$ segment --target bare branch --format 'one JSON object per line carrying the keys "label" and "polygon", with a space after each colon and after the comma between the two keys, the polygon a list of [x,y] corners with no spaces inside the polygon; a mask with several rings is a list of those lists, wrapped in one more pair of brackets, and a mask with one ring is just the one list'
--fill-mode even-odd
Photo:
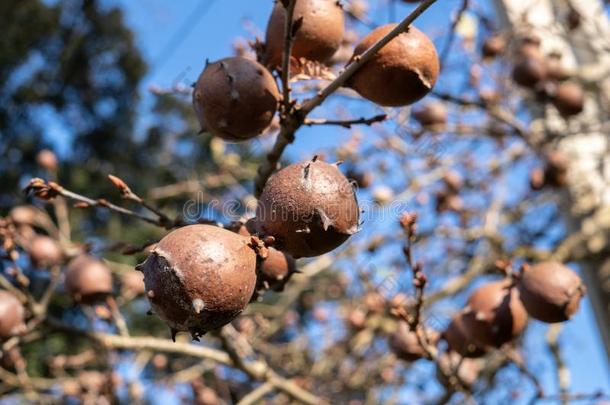
{"label": "bare branch", "polygon": [[448,36],[442,51],[441,52],[439,57],[440,61],[441,69],[443,69],[452,46],[455,39],[457,26],[465,12],[466,12],[469,6],[469,0],[462,0],[462,3],[460,7],[452,22]]}
{"label": "bare branch", "polygon": [[387,114],[381,114],[368,118],[363,117],[358,119],[346,120],[332,120],[321,118],[312,118],[304,120],[304,125],[308,126],[319,125],[335,125],[343,127],[348,129],[352,127],[352,125],[371,125],[374,123],[385,121],[387,118]]}
{"label": "bare branch", "polygon": [[[139,219],[148,223],[168,229],[178,226],[181,222],[179,220],[169,221],[166,216],[157,214],[157,218],[153,218],[114,204],[105,199],[101,198],[96,200],[79,194],[66,189],[55,182],[45,180],[38,178],[32,178],[25,190],[26,193],[33,193],[35,196],[44,200],[49,200],[59,195],[78,202],[75,207],[82,208],[102,207],[121,214]],[[150,210],[152,208],[146,207]]]}
{"label": "bare branch", "polygon": [[290,91],[291,91],[289,82],[290,80],[290,60],[292,49],[294,36],[293,29],[293,19],[296,0],[289,0],[285,8],[286,16],[284,30],[284,44],[282,58],[281,75],[283,100],[283,109],[282,113],[285,115],[290,113],[291,108]]}
{"label": "bare branch", "polygon": [[266,395],[274,390],[273,384],[266,382],[255,389],[243,397],[236,405],[251,405],[262,399]]}

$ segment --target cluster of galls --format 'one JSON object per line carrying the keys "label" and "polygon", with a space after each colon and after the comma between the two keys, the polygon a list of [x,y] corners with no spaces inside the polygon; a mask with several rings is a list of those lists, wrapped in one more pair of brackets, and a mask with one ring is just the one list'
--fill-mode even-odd
{"label": "cluster of galls", "polygon": [[[113,282],[110,270],[103,261],[86,254],[75,257],[68,253],[72,249],[66,249],[54,238],[41,232],[54,230],[52,221],[46,212],[33,206],[25,205],[13,208],[6,219],[0,218],[2,225],[3,246],[13,258],[18,259],[19,251],[15,248],[20,247],[29,256],[32,267],[38,272],[43,270],[61,266],[68,264],[64,276],[64,284],[65,290],[76,303],[92,304],[102,301],[113,292]],[[8,291],[0,290],[0,340],[18,335],[26,331],[26,326],[25,322],[27,315],[25,307],[14,294]]]}
{"label": "cluster of galls", "polygon": [[[550,101],[561,115],[565,117],[576,115],[583,111],[585,97],[583,87],[578,83],[570,79],[563,65],[560,54],[554,53],[545,56],[541,49],[541,40],[536,36],[530,35],[519,39],[514,52],[515,63],[512,72],[512,78],[518,85],[531,90],[543,101]],[[506,45],[505,39],[500,34],[492,36],[485,41],[482,48],[483,59],[489,59],[497,56],[504,52]]]}
{"label": "cluster of galls", "polygon": [[293,274],[297,272],[295,258],[317,256],[335,249],[358,230],[359,210],[353,187],[336,166],[315,159],[289,166],[274,174],[263,189],[255,216],[245,224],[235,224],[228,229],[210,225],[191,225],[172,231],[155,246],[149,256],[137,269],[143,271],[146,294],[154,310],[170,327],[173,334],[178,331],[187,331],[196,338],[233,320],[257,296],[256,291],[270,289],[280,292]]}
{"label": "cluster of galls", "polygon": [[[438,366],[451,371],[449,364],[462,364],[465,368],[458,373],[465,384],[473,384],[481,365],[476,360],[491,351],[517,339],[526,328],[529,317],[548,323],[553,323],[567,321],[577,312],[581,298],[585,295],[585,289],[579,276],[569,268],[557,262],[543,262],[532,266],[524,265],[518,274],[514,274],[512,278],[487,283],[478,288],[470,295],[463,310],[456,314],[441,335],[427,331],[428,343],[435,345],[442,341],[446,343],[447,350],[439,353]],[[413,361],[425,357],[426,353],[422,349],[417,336],[404,321],[400,321],[389,338],[389,346],[398,358],[408,361]]]}
{"label": "cluster of galls", "polygon": [[584,295],[585,289],[581,280],[575,272],[560,263],[552,262],[543,262],[532,266],[524,265],[520,273],[514,276],[514,280],[505,280],[489,283],[479,288],[469,297],[466,307],[452,319],[443,336],[451,350],[465,357],[480,357],[491,349],[500,347],[521,335],[527,324],[528,316],[543,322],[551,323],[567,321],[577,310],[581,299]]}
{"label": "cluster of galls", "polygon": [[[282,2],[277,1],[267,24],[265,43],[260,46],[259,61],[255,61],[242,56],[229,57],[213,63],[208,63],[195,84],[193,94],[193,106],[203,131],[229,141],[242,141],[254,138],[268,129],[277,110],[280,96],[276,83],[270,71],[281,69],[283,53],[286,10]],[[381,106],[403,106],[413,103],[426,95],[434,85],[438,77],[440,66],[436,50],[429,38],[415,27],[409,27],[378,52],[354,74],[346,85],[356,91],[363,97]],[[334,55],[344,42],[344,13],[339,1],[333,0],[296,0],[293,18],[293,35],[291,61],[299,63],[303,61],[318,64],[332,63]],[[370,47],[396,27],[392,23],[375,29],[357,44],[348,63],[355,61]]]}
{"label": "cluster of galls", "polygon": [[[295,259],[321,255],[338,247],[359,229],[359,208],[352,185],[336,166],[315,159],[286,167],[269,178],[260,197],[255,217],[232,232],[215,226],[195,225],[175,230],[160,241],[143,264],[138,267],[144,273],[146,292],[154,310],[174,331],[189,331],[195,338],[230,321],[242,311],[260,289],[282,290],[287,280],[296,272]],[[258,62],[241,56],[227,58],[207,64],[194,86],[193,105],[202,129],[225,140],[242,141],[254,138],[268,129],[278,108],[280,96],[272,71],[281,69],[284,49],[287,12],[283,2],[277,1],[267,24],[265,43],[258,46]],[[439,71],[439,62],[435,47],[428,37],[413,26],[398,35],[363,65],[346,84],[365,98],[383,106],[401,106],[411,104],[426,95],[436,82]],[[344,13],[340,2],[333,0],[297,0],[294,6],[291,63],[305,61],[317,64],[332,64],[334,54],[344,44]],[[356,46],[348,63],[356,62],[366,50],[394,29],[395,24],[376,28]]]}
{"label": "cluster of galls", "polygon": [[33,267],[39,269],[46,269],[68,263],[64,279],[65,290],[76,302],[90,304],[101,301],[113,292],[113,282],[111,272],[107,265],[102,261],[89,254],[81,254],[75,257],[66,253],[64,249],[56,239],[38,232],[39,229],[49,229],[51,221],[46,212],[32,206],[19,206],[12,209],[8,218],[15,227],[20,243],[29,256]]}

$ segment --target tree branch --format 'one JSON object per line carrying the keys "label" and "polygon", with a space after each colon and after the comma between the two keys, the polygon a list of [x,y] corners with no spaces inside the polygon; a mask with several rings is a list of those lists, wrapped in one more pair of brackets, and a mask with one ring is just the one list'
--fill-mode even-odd
{"label": "tree branch", "polygon": [[304,120],[304,125],[308,126],[321,125],[335,125],[343,127],[348,129],[352,127],[352,125],[371,125],[374,123],[381,122],[387,119],[387,114],[381,114],[368,118],[363,117],[358,119],[346,120],[332,120],[321,118],[312,118]]}
{"label": "tree branch", "polygon": [[294,36],[293,29],[293,19],[296,0],[288,0],[288,2],[285,6],[286,19],[284,29],[284,44],[282,57],[281,76],[283,99],[283,114],[290,114],[291,106],[290,94],[291,90],[289,82],[290,80],[290,60],[292,49]]}
{"label": "tree branch", "polygon": [[[114,204],[103,198],[95,200],[71,191],[54,182],[45,180],[38,178],[32,178],[24,191],[27,193],[32,193],[37,197],[44,200],[50,200],[59,195],[77,202],[76,207],[81,208],[102,207],[143,221],[166,229],[170,229],[181,224],[181,220],[170,220],[164,215],[154,211],[158,218],[153,218]],[[147,205],[142,204],[143,200],[137,201],[150,211],[154,210]]]}

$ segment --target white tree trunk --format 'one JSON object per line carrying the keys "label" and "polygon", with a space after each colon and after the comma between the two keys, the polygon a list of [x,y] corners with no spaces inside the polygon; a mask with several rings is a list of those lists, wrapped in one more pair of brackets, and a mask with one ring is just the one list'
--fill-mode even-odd
{"label": "white tree trunk", "polygon": [[[544,143],[564,153],[570,158],[569,183],[563,208],[571,235],[583,235],[582,243],[576,244],[577,252],[572,252],[572,257],[578,257],[605,349],[610,360],[610,113],[610,24],[600,0],[495,0],[500,20],[514,31],[534,31],[542,40],[542,47],[545,52],[559,51],[566,66],[585,87],[588,92],[584,112],[567,122],[559,117],[552,107],[543,109],[532,104],[532,110],[535,116],[531,129],[544,134]],[[583,17],[580,26],[569,32],[564,21],[571,6]]]}

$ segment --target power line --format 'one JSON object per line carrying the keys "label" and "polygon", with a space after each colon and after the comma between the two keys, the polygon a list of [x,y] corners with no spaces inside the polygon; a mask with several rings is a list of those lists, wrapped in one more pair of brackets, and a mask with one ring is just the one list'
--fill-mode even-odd
{"label": "power line", "polygon": [[196,26],[198,21],[200,21],[214,4],[218,0],[199,0],[199,3],[191,13],[175,32],[167,43],[159,53],[157,57],[153,58],[153,63],[151,72],[149,74],[156,70],[160,69],[173,54],[183,40],[187,38]]}

